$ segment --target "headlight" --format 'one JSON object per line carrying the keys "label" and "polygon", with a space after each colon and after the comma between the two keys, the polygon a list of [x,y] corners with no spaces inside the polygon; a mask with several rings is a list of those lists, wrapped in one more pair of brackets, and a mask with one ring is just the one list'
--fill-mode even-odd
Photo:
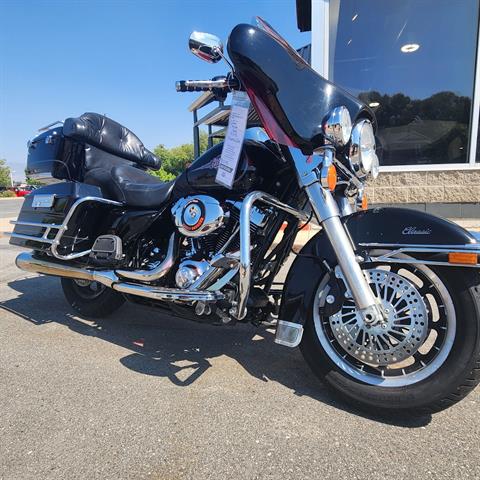
{"label": "headlight", "polygon": [[322,123],[323,132],[326,139],[331,142],[336,146],[341,147],[346,145],[350,139],[352,131],[352,124],[350,115],[348,110],[344,105],[333,109],[327,116]]}
{"label": "headlight", "polygon": [[350,150],[350,160],[355,171],[360,176],[364,176],[371,174],[373,178],[377,178],[379,171],[379,161],[375,151],[375,138],[373,128],[371,122],[365,119],[358,122],[354,127],[352,131],[352,136]]}

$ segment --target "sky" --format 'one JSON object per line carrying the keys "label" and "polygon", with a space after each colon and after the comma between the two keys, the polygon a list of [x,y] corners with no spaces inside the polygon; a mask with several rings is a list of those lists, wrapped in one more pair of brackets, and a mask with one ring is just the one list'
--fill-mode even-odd
{"label": "sky", "polygon": [[193,56],[188,49],[188,37],[193,30],[215,33],[226,43],[229,33],[237,23],[249,23],[254,15],[261,15],[296,48],[310,43],[310,33],[300,33],[296,26],[295,0],[224,0],[220,1],[166,0],[149,1],[145,0],[0,0],[0,158],[5,158],[13,170],[15,179],[23,178],[27,150],[26,143],[44,125],[89,111],[103,113],[129,128],[151,149],[160,143],[169,147],[192,141],[192,115],[186,108],[199,94],[175,92],[175,81],[182,79],[207,79],[229,71],[225,63],[211,65]]}

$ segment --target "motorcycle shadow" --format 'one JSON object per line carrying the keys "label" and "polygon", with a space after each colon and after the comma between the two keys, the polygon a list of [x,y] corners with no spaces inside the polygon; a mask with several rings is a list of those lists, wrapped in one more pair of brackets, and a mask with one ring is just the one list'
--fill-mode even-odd
{"label": "motorcycle shadow", "polygon": [[[290,349],[274,344],[274,329],[262,327],[257,328],[249,324],[238,324],[234,326],[215,326],[199,323],[176,317],[173,314],[128,303],[109,318],[95,321],[82,319],[72,314],[63,297],[58,279],[46,277],[31,277],[10,282],[8,286],[20,295],[15,298],[0,302],[0,307],[36,325],[43,325],[52,322],[63,325],[78,334],[95,337],[130,350],[130,354],[119,360],[128,369],[142,374],[167,378],[178,387],[186,387],[194,383],[212,367],[211,360],[224,355],[234,360],[253,377],[265,382],[276,382],[288,388],[296,395],[309,397],[333,407],[378,422],[408,428],[416,428],[427,425],[431,420],[431,415],[408,417],[395,414],[381,415],[361,410],[339,398],[313,375],[304,361],[298,349]],[[235,375],[233,371],[227,370],[225,375]]]}

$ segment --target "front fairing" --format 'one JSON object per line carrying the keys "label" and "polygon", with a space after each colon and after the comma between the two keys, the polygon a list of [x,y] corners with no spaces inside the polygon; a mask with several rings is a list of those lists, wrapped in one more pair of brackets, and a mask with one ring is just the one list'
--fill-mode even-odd
{"label": "front fairing", "polygon": [[343,105],[348,109],[353,121],[363,116],[374,120],[374,114],[367,106],[345,91],[322,77],[309,66],[286,41],[264,22],[262,28],[246,24],[237,25],[231,32],[228,43],[228,53],[234,65],[236,73],[247,92],[270,138],[280,143],[300,148],[308,154],[323,144],[322,121],[329,111],[335,107]]}

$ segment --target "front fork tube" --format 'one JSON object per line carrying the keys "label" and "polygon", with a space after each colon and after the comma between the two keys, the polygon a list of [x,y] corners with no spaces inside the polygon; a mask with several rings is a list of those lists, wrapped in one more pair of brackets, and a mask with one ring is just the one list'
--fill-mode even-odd
{"label": "front fork tube", "polygon": [[290,148],[296,166],[298,179],[304,188],[318,222],[322,225],[335,253],[340,268],[346,284],[365,323],[370,324],[383,320],[383,313],[357,261],[352,243],[340,219],[340,213],[336,201],[328,189],[322,187],[317,169],[321,165],[325,166],[332,162],[334,153],[333,149],[326,146],[321,155],[315,155],[316,160],[307,159],[299,150]]}

